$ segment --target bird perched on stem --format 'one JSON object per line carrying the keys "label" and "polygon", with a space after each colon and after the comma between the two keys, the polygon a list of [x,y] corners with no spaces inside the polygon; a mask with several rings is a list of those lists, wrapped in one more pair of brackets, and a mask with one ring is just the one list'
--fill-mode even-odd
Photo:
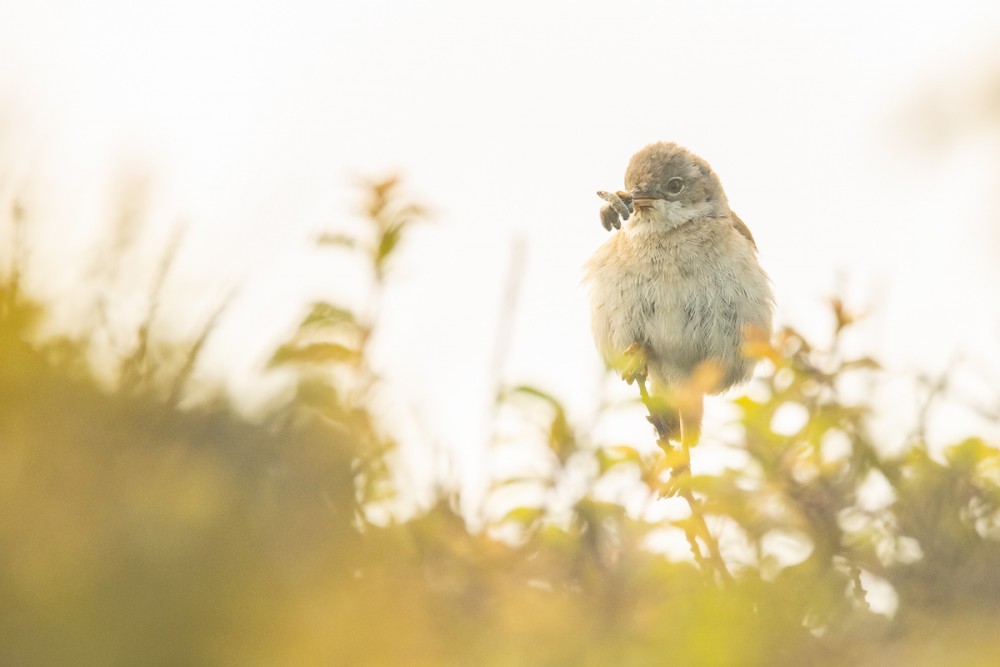
{"label": "bird perched on stem", "polygon": [[588,260],[585,280],[589,283],[593,334],[601,355],[630,383],[650,377],[654,396],[664,408],[652,417],[662,440],[675,436],[679,428],[685,447],[698,441],[704,394],[716,394],[748,380],[757,361],[747,351],[748,342],[767,342],[772,328],[773,297],[768,277],[758,262],[756,244],[747,226],[731,210],[719,179],[704,160],[674,143],[658,142],[644,147],[632,157],[625,173],[625,191],[597,193],[609,202],[601,212],[602,224],[614,234]]}

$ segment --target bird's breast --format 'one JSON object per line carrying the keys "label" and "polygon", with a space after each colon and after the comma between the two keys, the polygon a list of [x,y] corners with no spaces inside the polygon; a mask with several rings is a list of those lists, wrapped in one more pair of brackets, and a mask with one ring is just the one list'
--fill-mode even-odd
{"label": "bird's breast", "polygon": [[772,296],[766,276],[760,268],[751,245],[724,220],[712,219],[690,223],[662,234],[640,228],[616,233],[596,254],[588,265],[593,328],[598,345],[607,359],[636,342],[646,345],[652,357],[651,369],[664,379],[676,380],[707,359],[718,360],[732,382],[744,376],[748,367],[740,352],[742,328],[748,324],[769,331]]}

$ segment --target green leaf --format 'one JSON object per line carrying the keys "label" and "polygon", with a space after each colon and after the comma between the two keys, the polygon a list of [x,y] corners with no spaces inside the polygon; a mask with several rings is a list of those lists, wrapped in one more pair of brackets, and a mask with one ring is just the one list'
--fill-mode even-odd
{"label": "green leaf", "polygon": [[525,526],[530,526],[537,522],[543,516],[544,512],[542,509],[535,507],[516,507],[505,514],[501,521],[502,523],[513,522]]}
{"label": "green leaf", "polygon": [[531,397],[540,399],[548,403],[553,407],[559,410],[563,410],[561,402],[552,395],[538,388],[528,385],[520,385],[508,389],[500,395],[501,401],[518,394],[522,394]]}
{"label": "green leaf", "polygon": [[344,325],[350,325],[353,329],[357,328],[354,315],[351,311],[325,302],[314,302],[310,311],[300,325],[300,331],[312,329],[332,329]]}
{"label": "green leaf", "polygon": [[641,457],[638,451],[634,448],[629,446],[620,445],[603,447],[596,451],[596,455],[600,470],[602,474],[614,467],[626,463],[634,463],[641,466]]}
{"label": "green leaf", "polygon": [[388,226],[380,237],[375,257],[375,261],[376,265],[381,267],[393,252],[398,244],[402,236],[403,224],[397,223]]}
{"label": "green leaf", "polygon": [[298,364],[319,364],[353,362],[358,358],[357,350],[335,343],[313,343],[304,345],[287,344],[279,347],[268,363],[272,367],[291,363]]}
{"label": "green leaf", "polygon": [[624,518],[625,514],[625,508],[619,504],[611,502],[596,500],[591,497],[584,497],[573,506],[577,517],[587,523],[603,522],[609,520],[620,520]]}
{"label": "green leaf", "polygon": [[352,249],[358,246],[358,241],[354,238],[346,234],[340,233],[324,233],[317,238],[316,243],[321,246],[328,246],[343,247]]}
{"label": "green leaf", "polygon": [[863,357],[845,362],[842,366],[842,370],[855,369],[862,369],[877,370],[881,369],[881,365],[874,359],[870,357]]}
{"label": "green leaf", "polygon": [[958,444],[948,447],[945,451],[946,458],[951,466],[961,469],[971,469],[991,458],[997,458],[1000,454],[1000,450],[990,446],[982,439],[978,437],[969,438]]}
{"label": "green leaf", "polygon": [[551,420],[548,425],[547,444],[561,463],[565,463],[578,448],[575,433],[568,421],[565,410],[560,402],[550,394],[531,386],[522,385],[503,391],[498,400],[505,401],[516,395],[522,395],[539,400],[547,404],[552,411]]}

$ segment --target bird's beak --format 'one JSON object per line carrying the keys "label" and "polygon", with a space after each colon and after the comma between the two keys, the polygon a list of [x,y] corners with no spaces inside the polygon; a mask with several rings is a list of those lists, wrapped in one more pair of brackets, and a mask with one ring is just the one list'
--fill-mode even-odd
{"label": "bird's beak", "polygon": [[652,196],[651,194],[640,191],[633,191],[632,194],[633,205],[636,209],[647,208],[652,208],[657,198]]}

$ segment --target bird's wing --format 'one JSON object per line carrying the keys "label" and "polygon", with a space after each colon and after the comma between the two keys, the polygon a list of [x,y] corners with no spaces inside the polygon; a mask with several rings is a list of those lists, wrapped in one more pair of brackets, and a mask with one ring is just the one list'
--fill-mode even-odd
{"label": "bird's wing", "polygon": [[735,212],[730,212],[734,228],[752,244],[755,250],[757,249],[755,241],[749,229]]}

